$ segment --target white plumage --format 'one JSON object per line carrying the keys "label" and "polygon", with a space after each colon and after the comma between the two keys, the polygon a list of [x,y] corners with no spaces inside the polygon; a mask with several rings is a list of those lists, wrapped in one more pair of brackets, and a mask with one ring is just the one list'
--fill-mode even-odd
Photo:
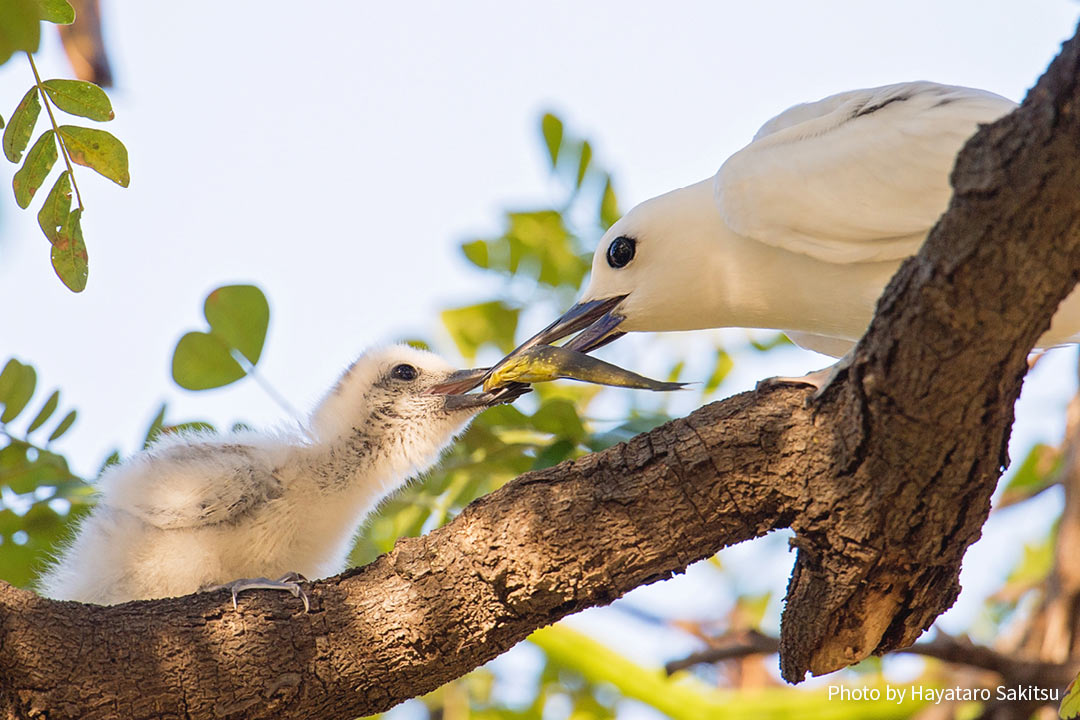
{"label": "white plumage", "polygon": [[167,436],[125,462],[106,471],[100,481],[98,503],[58,562],[47,571],[38,585],[44,596],[102,604],[186,594],[240,578],[275,577],[294,571],[315,579],[343,570],[354,534],[365,517],[379,501],[436,460],[440,451],[487,402],[487,396],[441,396],[427,391],[452,375],[452,368],[436,355],[404,346],[367,352],[357,360],[315,410],[310,422],[310,438],[297,433],[264,434],[248,432]]}
{"label": "white plumage", "polygon": [[[597,346],[617,332],[686,330],[719,327],[755,327],[782,330],[801,346],[838,357],[849,351],[868,326],[877,299],[902,260],[916,252],[952,197],[949,178],[957,153],[982,123],[990,123],[1011,111],[1016,103],[988,92],[927,82],[913,82],[843,93],[791,108],[765,123],[751,143],[728,159],[714,177],[640,203],[609,229],[594,254],[591,279],[579,304],[525,345],[553,341],[584,324],[579,320],[607,312],[573,342],[578,350]],[[1080,326],[1080,299],[1075,292],[1062,305],[1040,347],[1076,341]]]}

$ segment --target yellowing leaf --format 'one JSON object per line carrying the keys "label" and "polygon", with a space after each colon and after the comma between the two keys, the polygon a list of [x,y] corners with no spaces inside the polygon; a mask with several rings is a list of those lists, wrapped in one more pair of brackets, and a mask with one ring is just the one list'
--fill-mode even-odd
{"label": "yellowing leaf", "polygon": [[605,230],[618,221],[620,214],[618,208],[617,199],[615,194],[610,176],[606,179],[604,190],[601,197],[601,201],[599,209],[599,214],[600,224]]}
{"label": "yellowing leaf", "polygon": [[722,349],[718,349],[714,369],[704,387],[704,393],[708,394],[716,390],[734,367],[734,362],[728,353]]}
{"label": "yellowing leaf", "polygon": [[22,166],[15,174],[13,178],[13,188],[17,204],[24,209],[28,207],[34,195],[52,168],[58,157],[55,140],[55,133],[51,129],[41,135],[28,153]]}
{"label": "yellowing leaf", "polygon": [[1077,720],[1080,716],[1080,676],[1072,680],[1066,689],[1066,693],[1061,702],[1059,709],[1059,715],[1062,720]]}
{"label": "yellowing leaf", "polygon": [[558,160],[563,134],[563,123],[559,118],[549,112],[542,116],[541,125],[542,134],[549,154],[552,167],[556,165]]}
{"label": "yellowing leaf", "polygon": [[63,283],[72,291],[77,293],[85,289],[88,276],[88,256],[81,229],[81,209],[77,208],[69,214],[67,222],[60,228],[57,239],[52,243],[51,259],[54,270]]}
{"label": "yellowing leaf", "polygon": [[68,125],[59,126],[59,133],[65,144],[72,161],[90,168],[124,187],[128,186],[130,181],[127,151],[123,144],[109,132],[101,130]]}
{"label": "yellowing leaf", "polygon": [[461,244],[461,250],[468,260],[478,267],[486,269],[490,267],[489,251],[487,242],[483,240],[476,240]]}
{"label": "yellowing leaf", "polygon": [[39,115],[41,106],[36,85],[25,94],[11,117],[3,135],[3,152],[10,162],[16,163],[20,161],[23,152],[28,144]]}
{"label": "yellowing leaf", "polygon": [[576,180],[576,187],[580,188],[587,173],[592,156],[591,144],[587,140],[582,142],[580,150],[579,161],[579,165]]}
{"label": "yellowing leaf", "polygon": [[68,113],[98,121],[108,121],[114,118],[114,113],[109,98],[101,88],[94,84],[86,81],[65,79],[51,79],[43,82],[43,86],[50,99],[62,110]]}
{"label": "yellowing leaf", "polygon": [[71,203],[71,186],[69,173],[65,170],[55,182],[37,216],[39,225],[45,235],[51,242],[55,242],[59,236],[59,228],[68,220]]}

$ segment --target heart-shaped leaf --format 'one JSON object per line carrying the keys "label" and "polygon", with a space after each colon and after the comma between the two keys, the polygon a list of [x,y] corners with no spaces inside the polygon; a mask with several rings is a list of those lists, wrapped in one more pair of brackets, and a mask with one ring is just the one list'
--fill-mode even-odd
{"label": "heart-shaped leaf", "polygon": [[51,129],[41,135],[28,153],[22,166],[15,174],[13,178],[13,188],[17,204],[24,209],[28,207],[34,195],[52,168],[58,157],[55,140],[55,133]]}
{"label": "heart-shaped leaf", "polygon": [[208,332],[189,332],[180,339],[174,352],[172,366],[173,378],[178,385],[190,390],[202,390],[220,387],[244,378],[246,371],[232,354],[237,352],[254,367],[260,358],[269,322],[269,306],[264,294],[256,287],[248,285],[219,287],[208,295],[204,304],[204,314],[210,327]]}

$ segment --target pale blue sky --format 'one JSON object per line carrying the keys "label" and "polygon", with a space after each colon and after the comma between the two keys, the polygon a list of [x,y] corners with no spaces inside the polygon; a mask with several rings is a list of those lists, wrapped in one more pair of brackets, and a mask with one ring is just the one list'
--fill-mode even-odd
{"label": "pale blue sky", "polygon": [[[490,296],[491,288],[457,256],[458,240],[497,231],[500,209],[541,204],[551,191],[535,129],[538,113],[551,107],[593,141],[597,159],[613,170],[624,209],[652,195],[708,176],[768,118],[795,103],[850,88],[921,79],[982,87],[1019,100],[1076,26],[1080,5],[1062,0],[858,2],[412,2],[149,2],[102,0],[118,86],[110,92],[118,118],[109,127],[130,149],[131,187],[125,191],[79,167],[91,268],[88,289],[74,296],[57,282],[33,214],[17,210],[9,191],[0,192],[0,357],[14,354],[37,367],[42,385],[63,388],[65,401],[80,409],[80,420],[61,446],[82,473],[92,473],[112,446],[133,451],[159,402],[169,400],[172,419],[204,418],[226,424],[239,417],[266,426],[282,420],[282,412],[251,383],[204,395],[181,392],[168,380],[171,350],[180,333],[201,325],[201,299],[214,286],[236,281],[258,283],[270,297],[273,315],[261,370],[294,405],[306,410],[361,348],[404,335],[435,332],[440,308]],[[1034,411],[1021,415],[1017,432],[1025,443],[1060,432],[1061,409],[1073,384],[1068,360],[1052,363]],[[768,374],[797,372],[822,364],[822,359],[791,350],[765,367],[741,367],[732,391]],[[18,57],[0,69],[0,112],[7,118],[31,77]],[[38,63],[45,76],[70,76],[54,36],[47,33]],[[692,353],[708,345],[701,337],[678,338],[674,352]]]}

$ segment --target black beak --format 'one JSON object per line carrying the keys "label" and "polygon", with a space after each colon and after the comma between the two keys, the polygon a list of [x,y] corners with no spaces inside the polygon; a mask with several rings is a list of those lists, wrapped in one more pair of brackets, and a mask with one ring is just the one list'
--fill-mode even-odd
{"label": "black beak", "polygon": [[[576,332],[584,330],[564,347],[578,352],[587,353],[609,343],[624,334],[615,330],[624,318],[613,311],[627,295],[620,295],[608,298],[575,304],[551,324],[521,344],[491,368],[478,368],[456,371],[439,384],[429,389],[429,393],[447,395],[448,410],[451,399],[479,386],[497,368],[526,350],[537,345],[551,344]],[[489,405],[511,402],[527,392],[527,385],[520,383],[512,383],[492,391],[468,397],[477,399],[490,394]],[[466,402],[463,395],[461,400],[456,402]]]}
{"label": "black beak", "polygon": [[520,383],[512,383],[505,387],[482,393],[466,394],[469,390],[481,383],[488,370],[487,368],[454,371],[445,381],[429,389],[427,393],[444,395],[444,406],[447,411],[452,411],[491,407],[496,405],[510,403],[532,390],[528,385]]}
{"label": "black beak", "polygon": [[566,346],[579,352],[587,352],[609,342],[606,338],[624,318],[611,312],[626,298],[626,294],[608,298],[575,304],[551,324],[518,346],[494,367],[497,368],[526,349],[543,344],[549,345],[580,330],[585,331]]}

